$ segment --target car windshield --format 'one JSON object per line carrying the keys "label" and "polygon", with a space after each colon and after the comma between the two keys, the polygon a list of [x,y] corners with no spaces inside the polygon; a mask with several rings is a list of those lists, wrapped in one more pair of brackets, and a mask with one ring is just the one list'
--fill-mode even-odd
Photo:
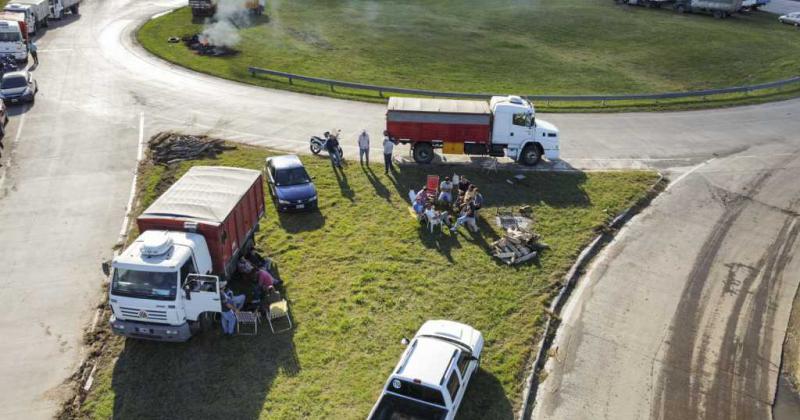
{"label": "car windshield", "polygon": [[112,293],[125,296],[148,298],[163,300],[175,300],[177,291],[177,276],[175,272],[152,272],[132,270],[118,268],[114,270],[114,276],[112,282]]}
{"label": "car windshield", "polygon": [[21,34],[18,32],[0,32],[0,42],[19,42],[21,39]]}
{"label": "car windshield", "polygon": [[301,184],[309,183],[310,179],[306,171],[303,167],[295,167],[297,168],[280,169],[276,170],[275,177],[276,185],[283,186]]}
{"label": "car windshield", "polygon": [[16,88],[25,87],[27,84],[26,78],[23,76],[16,76],[12,77],[2,78],[2,83],[0,84],[0,88],[5,89],[12,89]]}

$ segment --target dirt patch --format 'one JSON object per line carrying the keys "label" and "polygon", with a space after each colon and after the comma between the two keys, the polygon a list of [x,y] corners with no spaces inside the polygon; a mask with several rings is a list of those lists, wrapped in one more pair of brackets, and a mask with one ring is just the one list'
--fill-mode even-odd
{"label": "dirt patch", "polygon": [[330,43],[317,34],[312,33],[298,30],[293,28],[288,28],[287,33],[293,38],[298,41],[305,43],[314,47],[320,49],[328,51],[334,50],[334,46]]}

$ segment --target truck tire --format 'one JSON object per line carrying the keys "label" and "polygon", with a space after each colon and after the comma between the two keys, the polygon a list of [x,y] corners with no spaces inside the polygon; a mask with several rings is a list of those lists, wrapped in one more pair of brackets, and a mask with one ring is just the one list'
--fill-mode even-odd
{"label": "truck tire", "polygon": [[686,9],[684,5],[682,4],[680,4],[676,6],[676,12],[681,14],[686,13]]}
{"label": "truck tire", "polygon": [[76,4],[70,7],[70,10],[73,15],[78,15],[79,13],[79,3]]}
{"label": "truck tire", "polygon": [[43,27],[49,27],[49,19],[45,18],[43,21]]}
{"label": "truck tire", "polygon": [[433,148],[430,143],[416,143],[413,148],[413,157],[415,162],[423,164],[428,164],[433,160],[434,156]]}
{"label": "truck tire", "polygon": [[519,162],[527,166],[534,166],[539,163],[542,154],[540,150],[538,145],[532,143],[526,145],[523,149],[519,158]]}
{"label": "truck tire", "polygon": [[715,10],[713,13],[713,17],[717,19],[722,19],[724,16],[722,12],[718,10]]}

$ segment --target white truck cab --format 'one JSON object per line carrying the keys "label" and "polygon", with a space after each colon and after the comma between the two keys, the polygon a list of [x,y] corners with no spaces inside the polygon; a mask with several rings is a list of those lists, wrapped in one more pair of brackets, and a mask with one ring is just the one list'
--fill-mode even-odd
{"label": "white truck cab", "polygon": [[20,28],[20,23],[13,21],[0,21],[0,55],[5,56],[13,56],[13,58],[19,61],[23,61],[27,59],[28,55],[28,51],[25,39]]}
{"label": "white truck cab", "polygon": [[537,120],[535,116],[535,109],[532,103],[518,96],[493,96],[490,101],[490,108],[493,114],[492,141],[493,146],[503,145],[506,149],[506,156],[523,163],[536,163],[531,161],[538,161],[540,155],[544,155],[550,160],[559,159],[559,131],[555,125],[543,120]]}
{"label": "white truck cab", "polygon": [[114,259],[111,267],[113,271],[110,292],[110,305],[113,311],[111,326],[115,333],[130,337],[171,341],[186,341],[199,327],[202,314],[222,311],[218,276],[205,275],[212,271],[212,262],[204,236],[196,233],[171,231],[146,231],[123,252]]}
{"label": "white truck cab", "polygon": [[458,322],[443,320],[426,321],[407,347],[399,362],[387,381],[380,398],[369,415],[368,419],[422,418],[443,419],[450,420],[454,419],[464,397],[468,383],[478,369],[484,341],[480,332],[469,326]]}

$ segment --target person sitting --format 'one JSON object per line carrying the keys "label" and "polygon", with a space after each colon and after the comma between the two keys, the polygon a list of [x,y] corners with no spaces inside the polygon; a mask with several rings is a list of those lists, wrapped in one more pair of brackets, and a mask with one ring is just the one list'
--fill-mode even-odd
{"label": "person sitting", "polygon": [[465,194],[468,190],[469,188],[472,184],[471,183],[465,176],[461,176],[459,180],[458,188],[461,195]]}
{"label": "person sitting", "polygon": [[227,287],[227,282],[222,282],[221,285],[225,299],[230,302],[235,306],[237,310],[241,310],[244,305],[246,298],[245,294],[235,295],[231,289]]}
{"label": "person sitting", "polygon": [[453,199],[452,191],[454,186],[449,176],[446,176],[444,180],[440,184],[439,188],[440,192],[438,199],[438,201],[447,203],[448,205],[452,203]]}
{"label": "person sitting", "polygon": [[480,210],[482,208],[484,200],[482,195],[479,191],[479,189],[475,186],[473,186],[474,188],[472,200],[474,202],[476,210]]}
{"label": "person sitting", "polygon": [[222,304],[221,322],[223,331],[223,335],[234,335],[236,328],[236,314],[239,310],[241,306],[237,306],[237,302],[232,299],[232,294],[228,288],[227,290],[227,282],[222,282],[221,286],[223,290],[220,295]]}
{"label": "person sitting", "polygon": [[467,224],[468,228],[473,232],[477,232],[478,228],[475,219],[476,214],[475,203],[472,201],[465,203],[462,207],[461,212],[461,216],[457,219],[455,223],[451,228],[451,232],[455,232],[459,226],[463,224]]}
{"label": "person sitting", "polygon": [[420,191],[416,193],[412,207],[418,218],[420,218],[424,211],[427,200],[427,193],[425,188],[423,187]]}

